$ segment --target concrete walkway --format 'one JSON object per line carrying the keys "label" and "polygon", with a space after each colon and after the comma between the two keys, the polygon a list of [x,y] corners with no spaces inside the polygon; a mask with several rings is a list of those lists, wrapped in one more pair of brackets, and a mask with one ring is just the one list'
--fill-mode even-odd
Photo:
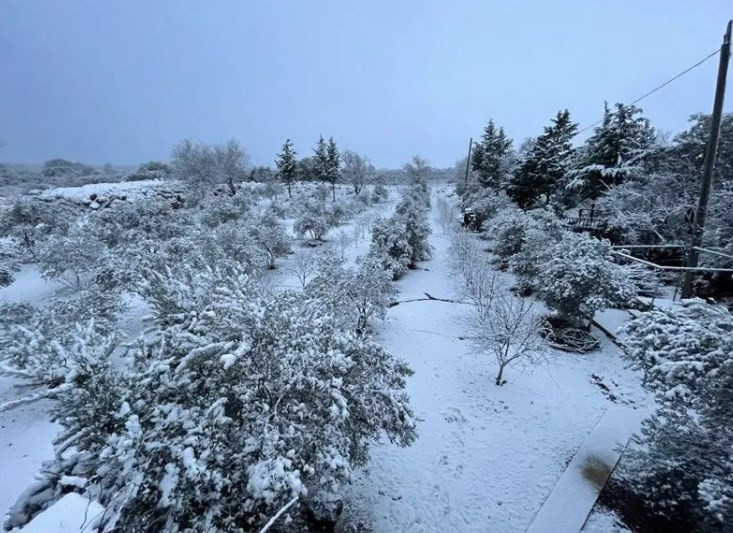
{"label": "concrete walkway", "polygon": [[633,409],[626,406],[614,406],[607,410],[593,429],[560,478],[527,530],[527,533],[577,533],[582,529],[603,487],[619,460],[631,437],[641,427],[641,421],[650,413],[645,409]]}

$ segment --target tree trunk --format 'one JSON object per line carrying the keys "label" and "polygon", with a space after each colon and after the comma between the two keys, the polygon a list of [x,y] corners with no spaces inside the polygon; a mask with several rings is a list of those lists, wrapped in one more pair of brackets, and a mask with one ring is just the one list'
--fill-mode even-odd
{"label": "tree trunk", "polygon": [[335,190],[335,182],[336,181],[332,182],[333,201],[334,202],[336,201]]}
{"label": "tree trunk", "polygon": [[503,381],[503,373],[505,365],[504,364],[500,364],[499,369],[499,371],[496,377],[495,384],[495,385],[500,386],[502,386],[504,382]]}
{"label": "tree trunk", "polygon": [[292,198],[291,191],[291,184],[288,180],[287,184],[288,196],[290,200]]}
{"label": "tree trunk", "polygon": [[235,189],[234,181],[232,177],[229,177],[228,180],[228,184],[230,191],[230,195],[232,195],[232,196],[236,194],[236,187]]}

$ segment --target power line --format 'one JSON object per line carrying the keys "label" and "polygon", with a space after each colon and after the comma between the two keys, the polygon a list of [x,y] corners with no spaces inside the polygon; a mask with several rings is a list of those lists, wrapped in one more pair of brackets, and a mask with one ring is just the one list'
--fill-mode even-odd
{"label": "power line", "polygon": [[[662,84],[656,87],[630,103],[629,105],[634,105],[681,77],[704,63],[709,59],[720,53],[720,49],[716,49],[716,50],[704,58],[668,80]],[[590,129],[601,123],[604,119],[600,119],[594,123],[584,128],[576,133],[577,135]]]}

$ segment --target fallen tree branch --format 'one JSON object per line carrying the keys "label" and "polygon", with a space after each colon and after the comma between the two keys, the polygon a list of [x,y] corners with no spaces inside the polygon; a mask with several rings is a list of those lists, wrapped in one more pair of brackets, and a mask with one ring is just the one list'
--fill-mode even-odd
{"label": "fallen tree branch", "polygon": [[299,497],[297,496],[292,499],[277,512],[265,525],[260,531],[260,533],[266,533],[275,523],[280,516],[284,513],[293,505],[298,501]]}
{"label": "fallen tree branch", "polygon": [[390,302],[388,306],[391,308],[403,303],[408,303],[424,301],[437,301],[449,303],[454,303],[459,304],[470,305],[470,303],[456,300],[435,297],[426,292],[424,293],[426,298],[420,298],[401,301]]}

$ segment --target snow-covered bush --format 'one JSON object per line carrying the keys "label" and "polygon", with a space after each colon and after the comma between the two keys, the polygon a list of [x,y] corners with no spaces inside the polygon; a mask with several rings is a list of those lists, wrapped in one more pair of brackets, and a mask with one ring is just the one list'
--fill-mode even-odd
{"label": "snow-covered bush", "polygon": [[254,203],[252,196],[248,191],[241,189],[234,195],[208,195],[203,198],[200,207],[202,212],[201,219],[202,223],[207,226],[212,228],[224,223],[234,221],[240,220],[247,217],[249,211]]}
{"label": "snow-covered bush", "polygon": [[326,302],[330,313],[344,321],[347,330],[352,330],[362,336],[373,318],[384,318],[389,303],[393,301],[397,291],[392,283],[392,273],[384,269],[383,263],[373,256],[359,258],[357,268],[345,268],[343,260],[331,254],[324,254],[320,259],[320,267],[317,273],[306,287],[306,295],[320,302]]}
{"label": "snow-covered bush", "polygon": [[624,268],[611,261],[611,248],[609,243],[582,234],[568,233],[563,239],[551,245],[547,253],[546,260],[537,274],[536,285],[540,298],[564,318],[581,323],[585,320],[589,328],[595,312],[610,306],[623,304],[629,301],[635,294],[635,287],[628,281]]}
{"label": "snow-covered bush", "polygon": [[389,198],[389,191],[385,185],[381,183],[377,183],[374,187],[373,192],[373,198],[375,203],[385,201]]}
{"label": "snow-covered bush", "polygon": [[465,210],[475,214],[483,221],[487,221],[493,218],[500,210],[514,206],[509,197],[502,191],[498,192],[494,190],[482,187],[478,189],[464,198],[464,206]]}
{"label": "snow-covered bush", "polygon": [[411,249],[411,261],[419,261],[429,259],[432,254],[432,250],[427,240],[431,232],[430,226],[427,219],[426,213],[427,209],[424,205],[424,196],[418,193],[405,196],[397,205],[395,209],[395,215],[404,219],[407,232],[407,239]]}
{"label": "snow-covered bush", "polygon": [[0,215],[0,237],[10,237],[12,241],[18,248],[20,255],[24,257],[34,257],[37,250],[37,243],[41,242],[53,235],[62,235],[66,233],[78,215],[78,209],[71,203],[59,198],[46,201],[35,198],[20,198],[11,207]]}
{"label": "snow-covered bush", "polygon": [[508,208],[500,209],[497,213],[484,227],[484,232],[493,236],[494,243],[493,248],[493,252],[502,259],[507,259],[520,251],[524,241],[525,228],[530,224],[530,215],[520,209],[513,207]]}
{"label": "snow-covered bush", "polygon": [[276,259],[287,255],[291,249],[291,239],[288,235],[282,223],[270,213],[266,212],[254,220],[249,221],[247,226],[246,237],[259,252],[262,258],[265,268],[270,269],[274,269]]}
{"label": "snow-covered bush", "polygon": [[383,268],[392,274],[393,279],[397,279],[407,271],[411,263],[412,249],[408,240],[406,222],[403,217],[393,217],[377,219],[372,226],[372,240],[369,255],[381,262]]}
{"label": "snow-covered bush", "polygon": [[621,332],[627,355],[645,374],[645,385],[657,395],[659,406],[656,415],[645,421],[642,433],[643,446],[631,450],[626,471],[639,493],[653,510],[665,516],[686,515],[704,531],[722,531],[733,516],[733,387],[733,315],[721,306],[707,304],[699,300],[690,300],[673,309],[648,311],[626,324]]}
{"label": "snow-covered bush", "polygon": [[308,234],[314,241],[322,241],[327,232],[334,226],[335,218],[327,207],[325,201],[320,200],[316,202],[310,201],[305,201],[293,226],[293,231],[301,238]]}
{"label": "snow-covered bush", "polygon": [[118,294],[95,286],[78,292],[72,298],[54,299],[41,309],[28,304],[6,304],[0,307],[0,374],[12,375],[28,382],[34,391],[26,397],[16,403],[25,403],[47,397],[55,398],[59,390],[65,390],[76,377],[73,357],[69,355],[82,340],[90,336],[110,336],[116,329],[116,323],[124,305]]}
{"label": "snow-covered bush", "polygon": [[523,211],[514,207],[500,209],[495,216],[485,225],[484,230],[494,241],[493,250],[496,255],[503,259],[508,259],[521,251],[526,239],[527,232],[532,228],[549,234],[554,237],[560,234],[563,230],[561,222],[555,214],[548,210],[540,209],[529,211]]}
{"label": "snow-covered bush", "polygon": [[103,267],[107,248],[103,242],[95,237],[88,226],[75,225],[65,234],[51,236],[39,246],[36,255],[37,261],[42,275],[48,279],[56,279],[73,288],[80,289],[86,284],[94,281],[93,275]]}
{"label": "snow-covered bush", "polygon": [[[290,291],[276,295],[260,293],[240,274],[229,277],[203,273],[217,280],[215,294],[205,295],[194,273],[189,278],[157,284],[150,296],[176,305],[154,305],[159,329],[152,344],[142,345],[125,359],[125,370],[105,366],[92,352],[104,343],[98,342],[79,352],[98,365],[91,369],[79,364],[78,379],[60,397],[53,417],[65,428],[56,445],[58,453],[43,482],[34,491],[58,498],[60,476],[83,478],[88,493],[106,507],[103,523],[107,530],[162,531],[258,530],[276,510],[294,497],[320,515],[334,512],[354,468],[367,463],[369,444],[384,434],[400,445],[408,445],[415,439],[415,425],[403,390],[409,369],[368,338],[343,330],[340,322],[321,310],[307,297]],[[16,526],[34,510],[20,503],[8,523]]]}

